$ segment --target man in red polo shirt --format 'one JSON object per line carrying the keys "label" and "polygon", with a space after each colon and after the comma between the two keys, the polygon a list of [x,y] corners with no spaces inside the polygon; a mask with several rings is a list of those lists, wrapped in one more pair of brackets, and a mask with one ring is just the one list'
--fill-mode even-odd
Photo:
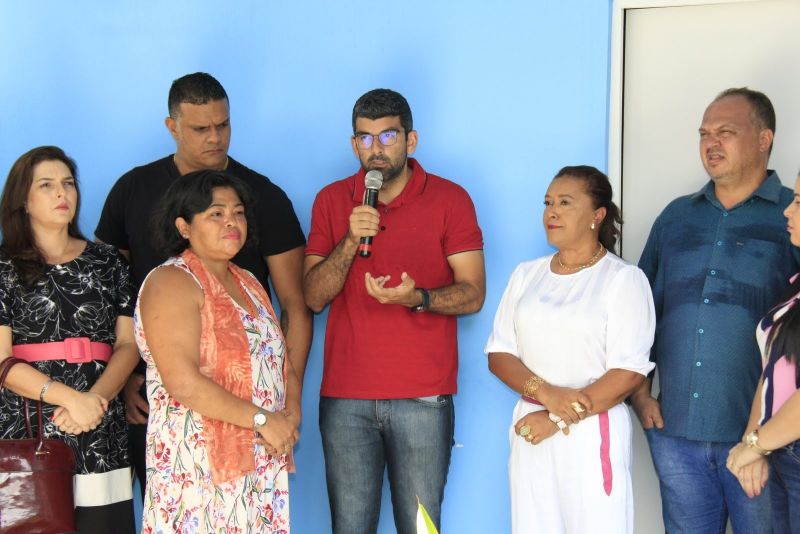
{"label": "man in red polo shirt", "polygon": [[[409,158],[419,141],[407,100],[393,90],[377,89],[364,94],[354,106],[352,148],[362,167],[356,174],[326,186],[316,197],[306,253],[304,287],[307,306],[318,312],[330,303],[320,404],[320,422],[334,534],[375,533],[378,523],[384,470],[388,467],[395,522],[399,534],[415,533],[417,496],[438,527],[453,438],[453,404],[458,366],[456,316],[480,310],[485,294],[483,244],[473,205],[466,191],[454,183],[426,172],[416,160]],[[365,174],[374,169],[383,174],[377,209],[363,205]],[[373,236],[372,256],[366,258],[356,255],[361,237]]]}

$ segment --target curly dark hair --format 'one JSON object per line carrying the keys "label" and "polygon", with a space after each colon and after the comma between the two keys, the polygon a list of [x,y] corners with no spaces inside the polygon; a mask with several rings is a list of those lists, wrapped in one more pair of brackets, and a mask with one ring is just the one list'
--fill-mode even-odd
{"label": "curly dark hair", "polygon": [[191,223],[195,215],[208,209],[212,202],[214,189],[229,187],[236,192],[244,207],[248,227],[246,243],[254,243],[257,239],[254,218],[254,205],[253,196],[248,186],[238,178],[224,171],[208,170],[201,170],[186,174],[173,182],[162,198],[151,223],[151,229],[155,248],[166,256],[177,256],[189,247],[189,241],[181,236],[175,224],[176,219],[180,217]]}

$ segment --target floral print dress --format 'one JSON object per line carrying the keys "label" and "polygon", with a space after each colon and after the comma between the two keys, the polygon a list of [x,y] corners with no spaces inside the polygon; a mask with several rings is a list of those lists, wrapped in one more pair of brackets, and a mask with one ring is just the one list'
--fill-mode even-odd
{"label": "floral print dress", "polygon": [[[150,410],[146,443],[147,471],[142,530],[143,534],[160,533],[289,533],[289,512],[287,456],[269,456],[262,445],[255,445],[255,470],[239,478],[217,485],[212,481],[208,454],[203,435],[203,417],[172,398],[166,390],[150,353],[137,304],[134,320],[136,340],[147,366],[146,387]],[[274,318],[252,293],[246,292],[257,308],[256,318],[236,304],[250,347],[253,387],[252,402],[269,411],[277,411],[283,408],[285,391],[283,372],[285,351],[284,342]],[[174,265],[191,273],[181,258],[172,258],[163,265]]]}

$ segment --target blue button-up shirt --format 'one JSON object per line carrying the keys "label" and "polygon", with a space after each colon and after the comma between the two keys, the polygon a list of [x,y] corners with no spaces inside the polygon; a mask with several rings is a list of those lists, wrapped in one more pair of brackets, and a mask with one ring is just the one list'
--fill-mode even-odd
{"label": "blue button-up shirt", "polygon": [[656,362],[659,374],[660,396],[666,434],[701,441],[738,441],[742,437],[761,370],[761,361],[755,335],[756,324],[788,287],[788,278],[800,268],[800,252],[791,245],[782,213],[793,197],[793,192],[782,185],[776,173],[770,170],[768,177],[748,199],[730,209],[724,208],[716,197],[713,181],[694,194],[676,199],[668,205],[655,221],[639,263],[652,287],[657,319],[656,339],[650,357]]}

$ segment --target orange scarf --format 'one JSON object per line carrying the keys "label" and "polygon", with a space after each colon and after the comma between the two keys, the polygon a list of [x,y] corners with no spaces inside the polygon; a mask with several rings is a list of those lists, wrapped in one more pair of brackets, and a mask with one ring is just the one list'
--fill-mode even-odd
{"label": "orange scarf", "polygon": [[[193,252],[187,249],[180,256],[204,289],[204,301],[201,311],[200,372],[211,379],[229,392],[246,401],[252,402],[253,387],[250,348],[246,334],[233,300],[219,281]],[[217,485],[242,476],[255,469],[253,430],[218,420],[204,417],[203,433],[208,451],[212,480]],[[259,303],[275,318],[275,314],[265,290],[252,274],[230,263],[229,270],[241,285],[258,298]],[[286,370],[284,359],[284,375]]]}

